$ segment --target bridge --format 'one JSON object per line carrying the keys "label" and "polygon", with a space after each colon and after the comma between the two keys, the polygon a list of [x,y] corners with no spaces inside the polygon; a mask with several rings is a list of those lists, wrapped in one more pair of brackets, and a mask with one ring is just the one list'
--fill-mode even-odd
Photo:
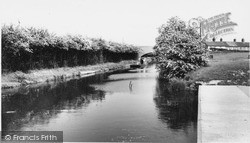
{"label": "bridge", "polygon": [[148,57],[155,57],[157,55],[153,52],[149,52],[147,53],[146,53],[142,55],[141,54],[141,58]]}

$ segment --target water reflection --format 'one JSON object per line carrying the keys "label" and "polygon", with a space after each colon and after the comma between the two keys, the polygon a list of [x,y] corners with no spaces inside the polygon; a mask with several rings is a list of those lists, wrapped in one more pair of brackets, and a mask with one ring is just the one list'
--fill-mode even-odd
{"label": "water reflection", "polygon": [[198,100],[197,92],[198,91],[187,88],[185,82],[183,81],[174,80],[169,82],[162,79],[157,79],[156,90],[154,99],[156,106],[158,110],[158,117],[164,122],[172,129],[185,129],[190,126],[194,125],[196,129],[197,118],[198,102]]}
{"label": "water reflection", "polygon": [[61,82],[54,85],[49,84],[34,88],[20,88],[18,92],[8,96],[4,96],[2,99],[2,130],[18,130],[27,123],[32,124],[38,124],[36,123],[46,124],[50,118],[55,117],[60,113],[66,110],[74,110],[82,108],[84,106],[88,106],[89,103],[95,101],[102,101],[105,97],[105,91],[97,90],[89,84],[96,83],[100,83],[109,76],[106,74],[102,74],[95,76],[89,77],[78,80],[73,80],[66,82]]}
{"label": "water reflection", "polygon": [[67,82],[60,82],[56,84],[40,86],[41,87],[22,88],[17,92],[9,96],[4,95],[2,106],[2,124],[3,130],[42,130],[46,131],[53,130],[59,130],[64,132],[64,137],[65,141],[106,142],[129,142],[133,141],[138,142],[184,142],[191,143],[196,141],[197,94],[193,91],[186,88],[185,83],[177,81],[171,83],[156,79],[157,73],[154,67],[150,67],[146,69],[130,71],[124,73],[112,74],[103,74],[81,79],[71,80]]}

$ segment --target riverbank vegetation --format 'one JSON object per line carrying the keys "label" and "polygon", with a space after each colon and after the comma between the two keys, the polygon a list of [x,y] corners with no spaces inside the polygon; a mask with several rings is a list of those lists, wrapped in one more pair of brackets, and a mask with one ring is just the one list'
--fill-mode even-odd
{"label": "riverbank vegetation", "polygon": [[181,20],[177,17],[173,17],[159,28],[159,35],[156,39],[156,45],[154,46],[154,50],[156,54],[156,67],[159,69],[161,78],[169,79],[175,77],[180,78],[184,78],[187,73],[194,70],[207,65],[207,50],[201,40],[199,33],[194,29],[186,25],[184,21]]}
{"label": "riverbank vegetation", "polygon": [[2,73],[1,81],[2,89],[10,89],[24,85],[25,86],[31,84],[44,83],[49,82],[53,82],[64,81],[76,78],[87,77],[85,76],[96,74],[94,73],[99,73],[123,70],[125,70],[129,69],[130,65],[136,63],[136,61],[132,60],[128,60],[130,61],[122,61],[118,63],[108,63],[92,65],[84,66],[69,67],[65,67],[50,69],[34,70],[30,70],[27,73],[19,71],[8,73]]}
{"label": "riverbank vegetation", "polygon": [[137,59],[138,53],[140,50],[139,48],[132,45],[124,44],[108,41],[102,39],[90,38],[85,38],[80,35],[74,35],[58,36],[54,34],[50,33],[45,29],[41,29],[30,27],[26,28],[19,25],[4,25],[1,30],[2,34],[2,73],[7,72],[12,72],[19,71],[26,72],[30,70],[38,69],[66,67],[83,66],[96,64],[110,62],[119,62],[123,60],[130,60]]}
{"label": "riverbank vegetation", "polygon": [[[156,45],[154,46],[154,50],[156,54],[156,67],[160,70],[159,78],[167,79],[166,81],[170,82],[170,83],[174,80],[178,79],[186,85],[190,86],[195,90],[194,86],[198,85],[195,83],[206,84],[236,85],[250,85],[249,64],[249,52],[216,51],[208,51],[208,50],[201,40],[200,36],[196,29],[194,29],[186,25],[184,21],[181,20],[177,17],[173,17],[159,28],[159,35],[156,39]],[[208,59],[208,54],[213,55],[214,58]],[[212,81],[214,83],[208,83]]]}

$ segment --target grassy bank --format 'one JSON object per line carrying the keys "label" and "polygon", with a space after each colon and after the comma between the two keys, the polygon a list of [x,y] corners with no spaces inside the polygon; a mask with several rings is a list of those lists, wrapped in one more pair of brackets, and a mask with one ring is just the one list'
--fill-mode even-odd
{"label": "grassy bank", "polygon": [[249,53],[247,52],[212,52],[211,55],[213,55],[213,58],[209,60],[208,66],[197,70],[192,72],[185,77],[192,79],[190,80],[207,82],[214,80],[220,80],[222,81],[218,83],[224,85],[250,85],[249,74],[249,61],[248,57]]}
{"label": "grassy bank", "polygon": [[26,73],[19,71],[8,73],[3,73],[2,76],[2,89],[14,88],[16,87],[23,86],[45,82],[55,82],[59,80],[72,79],[70,78],[82,77],[95,74],[104,72],[120,70],[127,69],[129,68],[130,64],[133,64],[137,61],[133,61],[132,60],[128,61],[124,61],[117,63],[108,63],[93,65],[84,66],[68,67],[49,69],[35,70],[31,70]]}

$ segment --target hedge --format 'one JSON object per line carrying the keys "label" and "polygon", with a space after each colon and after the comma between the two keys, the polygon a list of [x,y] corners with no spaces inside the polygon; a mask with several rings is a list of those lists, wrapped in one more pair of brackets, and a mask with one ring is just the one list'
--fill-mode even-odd
{"label": "hedge", "polygon": [[49,33],[47,29],[41,29],[30,27],[26,28],[19,25],[3,25],[1,30],[2,38],[2,72],[7,71],[26,71],[34,69],[50,68],[63,67],[68,66],[68,67],[88,65],[109,62],[118,62],[122,60],[130,60],[137,59],[140,49],[136,46],[108,41],[98,38],[86,38],[79,35],[74,35],[58,36],[54,34]]}

